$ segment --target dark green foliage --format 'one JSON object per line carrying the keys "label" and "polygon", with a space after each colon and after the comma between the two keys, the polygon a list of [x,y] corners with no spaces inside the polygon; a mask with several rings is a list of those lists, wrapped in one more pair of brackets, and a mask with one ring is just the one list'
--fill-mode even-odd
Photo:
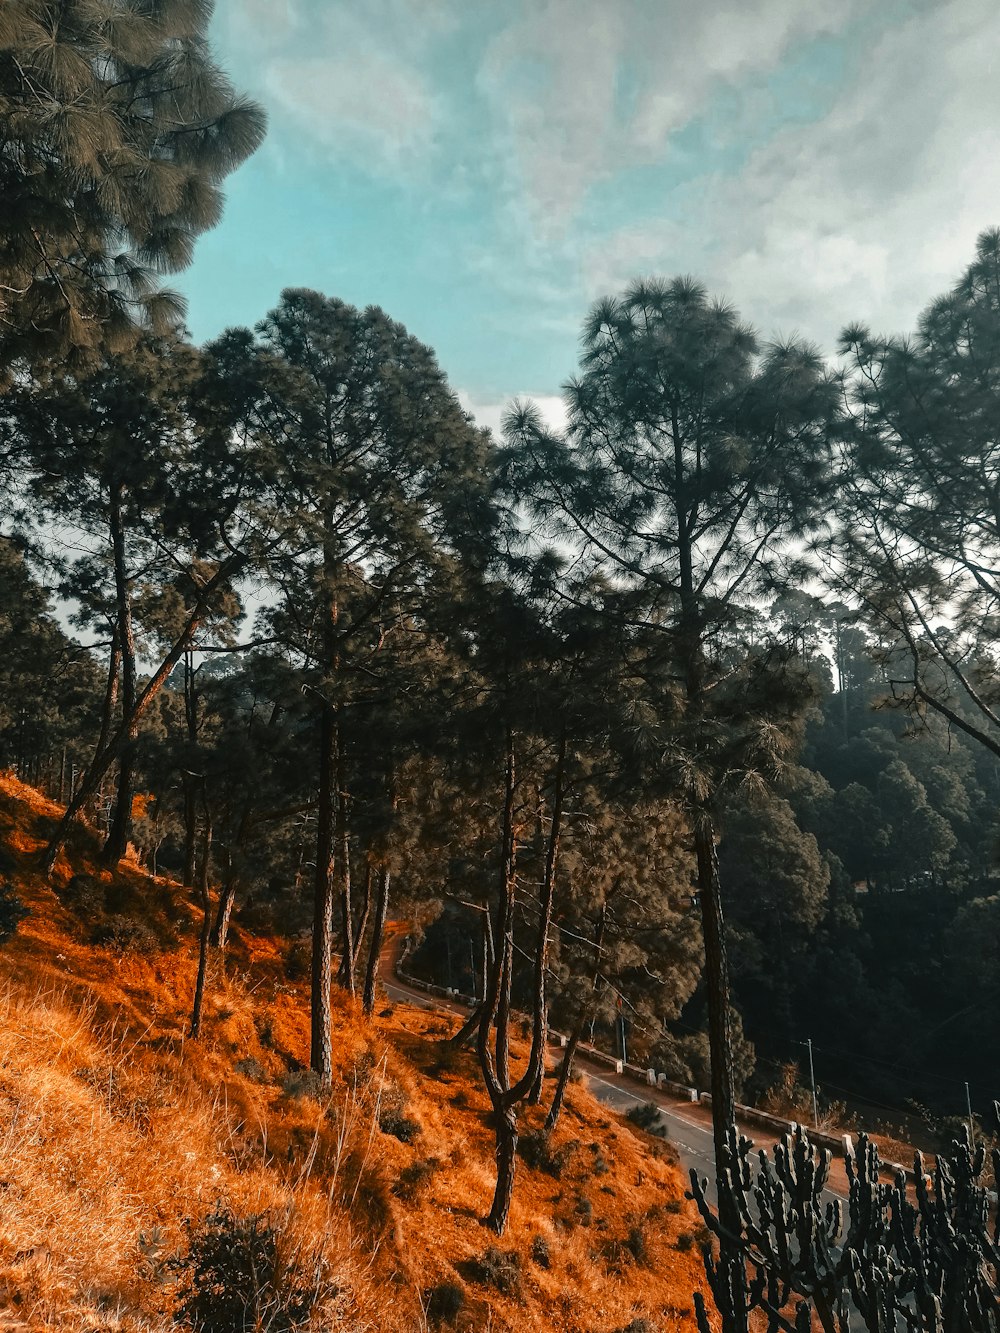
{"label": "dark green foliage", "polygon": [[94,876],[87,874],[74,874],[60,894],[65,903],[85,921],[91,921],[105,910],[105,885]]}
{"label": "dark green foliage", "polygon": [[4,943],[16,933],[19,923],[29,915],[29,910],[23,902],[15,889],[10,883],[0,882],[0,944]]}
{"label": "dark green foliage", "polygon": [[238,1216],[229,1207],[219,1206],[199,1222],[188,1222],[188,1251],[172,1265],[180,1280],[176,1307],[179,1317],[197,1333],[289,1333],[307,1324],[319,1302],[333,1294],[318,1263],[308,1264],[266,1214]]}
{"label": "dark green foliage", "polygon": [[633,1105],[626,1113],[626,1119],[647,1132],[661,1138],[668,1139],[669,1135],[659,1108],[655,1102],[646,1102]]}
{"label": "dark green foliage", "polygon": [[135,321],[161,328],[179,317],[180,298],[158,290],[156,275],[186,267],[196,237],[220,218],[223,178],[258,146],[264,131],[264,115],[255,104],[239,96],[213,60],[205,38],[212,6],[167,0],[154,6],[105,0],[68,6],[51,0],[7,0],[0,15],[0,127],[5,148],[0,167],[4,215],[0,235],[1,324],[5,342],[0,361],[6,371],[13,354],[72,356],[92,349],[102,340],[121,348]]}

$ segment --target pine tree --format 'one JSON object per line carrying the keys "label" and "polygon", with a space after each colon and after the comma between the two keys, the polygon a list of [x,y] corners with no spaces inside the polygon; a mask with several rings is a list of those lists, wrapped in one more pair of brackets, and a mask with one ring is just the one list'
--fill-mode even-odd
{"label": "pine tree", "polygon": [[265,129],[262,110],[236,92],[212,58],[205,39],[213,7],[202,0],[6,0],[0,10],[0,193],[5,205],[0,230],[0,368],[5,374],[19,356],[67,356],[75,363],[102,346],[121,348],[141,326],[163,333],[176,322],[182,308],[179,297],[158,287],[157,274],[175,272],[189,264],[196,236],[219,221],[224,177],[258,147]]}

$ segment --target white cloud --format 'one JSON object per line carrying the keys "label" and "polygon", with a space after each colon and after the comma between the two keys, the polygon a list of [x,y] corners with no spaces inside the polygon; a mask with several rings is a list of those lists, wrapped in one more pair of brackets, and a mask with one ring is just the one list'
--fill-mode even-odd
{"label": "white cloud", "polygon": [[843,325],[859,318],[884,331],[906,331],[924,305],[952,283],[971,258],[977,232],[1000,221],[1000,177],[997,173],[995,127],[1000,121],[1000,85],[992,69],[992,53],[1000,48],[1000,14],[992,0],[954,0],[934,6],[885,32],[868,46],[852,82],[844,86],[830,113],[819,122],[785,128],[754,153],[735,177],[706,176],[681,192],[673,203],[684,224],[650,222],[623,228],[593,244],[583,259],[583,283],[589,295],[616,290],[637,273],[692,271],[739,306],[766,334],[796,331],[817,340],[828,352]]}
{"label": "white cloud", "polygon": [[501,402],[482,399],[464,390],[458,390],[457,395],[463,409],[471,414],[479,425],[489,428],[498,440],[502,437],[502,419],[514,400],[531,401],[536,405],[545,423],[554,431],[561,432],[565,429],[567,418],[566,404],[561,396],[532,393],[513,394],[509,400]]}
{"label": "white cloud", "polygon": [[859,0],[848,0],[834,7],[823,0],[762,0],[750,7],[738,2],[693,5],[680,0],[665,6],[660,0],[609,4],[604,0],[542,0],[494,38],[481,65],[479,82],[506,137],[509,166],[517,189],[523,189],[536,226],[557,235],[573,217],[589,188],[623,168],[661,160],[671,135],[699,116],[721,85],[774,69],[794,43],[846,27]]}
{"label": "white cloud", "polygon": [[420,74],[390,56],[377,51],[353,49],[342,56],[280,57],[269,62],[265,84],[273,105],[279,106],[298,123],[298,129],[339,154],[388,167],[401,166],[406,156],[422,150],[431,142],[436,118],[435,99]]}

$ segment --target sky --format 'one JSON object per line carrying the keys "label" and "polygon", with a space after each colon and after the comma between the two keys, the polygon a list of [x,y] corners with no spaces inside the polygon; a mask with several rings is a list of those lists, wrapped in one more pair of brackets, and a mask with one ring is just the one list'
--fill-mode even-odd
{"label": "sky", "polygon": [[433,349],[461,400],[482,424],[494,426],[513,397],[531,396],[558,422],[560,387],[576,368],[580,327],[590,305],[641,276],[691,274],[734,305],[764,338],[801,335],[831,355],[842,327],[859,320],[882,332],[910,331],[926,302],[950,286],[973,256],[977,234],[1000,221],[1000,5],[990,0],[487,0],[218,0],[212,31],[213,50],[236,84],[267,108],[270,129],[264,146],[228,180],[224,221],[199,241],[194,264],[173,283],[188,297],[188,325],[198,341],[262,317],[286,287],[311,287],[359,306],[378,304]]}

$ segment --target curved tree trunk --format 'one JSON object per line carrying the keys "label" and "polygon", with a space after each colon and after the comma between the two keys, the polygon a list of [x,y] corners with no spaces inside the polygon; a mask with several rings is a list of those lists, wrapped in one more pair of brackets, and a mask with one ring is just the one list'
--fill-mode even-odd
{"label": "curved tree trunk", "polygon": [[483,1224],[498,1235],[503,1235],[508,1220],[514,1185],[518,1136],[516,1112],[514,1106],[508,1106],[496,1119],[496,1145],[497,1183],[490,1213]]}

